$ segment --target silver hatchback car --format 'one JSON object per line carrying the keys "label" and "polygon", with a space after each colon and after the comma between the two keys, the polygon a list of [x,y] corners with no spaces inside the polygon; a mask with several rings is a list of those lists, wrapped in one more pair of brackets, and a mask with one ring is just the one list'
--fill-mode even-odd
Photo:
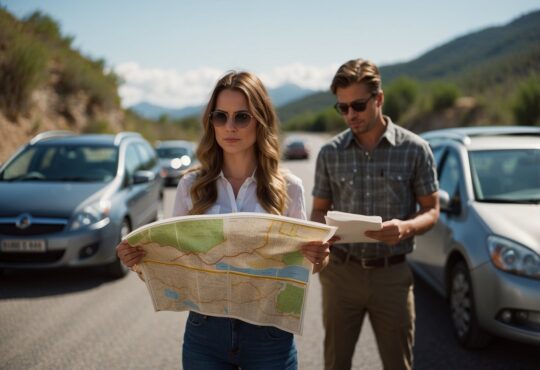
{"label": "silver hatchback car", "polygon": [[540,127],[486,127],[450,129],[427,132],[422,135],[431,145],[436,159],[440,186],[441,215],[436,225],[428,232],[416,238],[416,249],[408,258],[414,270],[448,299],[454,330],[460,343],[467,348],[485,347],[493,335],[540,345]]}
{"label": "silver hatchback car", "polygon": [[17,152],[0,169],[0,273],[5,269],[20,269],[99,266],[105,266],[109,274],[115,277],[123,277],[128,271],[117,257],[115,247],[121,239],[132,230],[157,219],[160,208],[161,181],[157,156],[150,144],[139,134],[126,132],[110,135],[79,135],[68,132],[51,131],[39,134]]}

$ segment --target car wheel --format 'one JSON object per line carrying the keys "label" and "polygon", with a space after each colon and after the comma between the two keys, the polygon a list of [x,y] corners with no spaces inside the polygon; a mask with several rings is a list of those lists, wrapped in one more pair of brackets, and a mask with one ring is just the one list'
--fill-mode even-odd
{"label": "car wheel", "polygon": [[451,271],[451,276],[449,297],[451,314],[454,331],[461,345],[467,348],[481,348],[487,346],[491,338],[484,330],[480,328],[476,315],[474,296],[469,272],[465,263],[461,261],[454,265]]}
{"label": "car wheel", "polygon": [[[125,276],[129,272],[129,268],[125,266],[117,256],[116,257],[115,261],[108,266],[108,273],[111,277],[116,278],[121,278]],[[130,233],[131,229],[130,225],[127,219],[123,219],[120,231],[120,240],[126,236]]]}

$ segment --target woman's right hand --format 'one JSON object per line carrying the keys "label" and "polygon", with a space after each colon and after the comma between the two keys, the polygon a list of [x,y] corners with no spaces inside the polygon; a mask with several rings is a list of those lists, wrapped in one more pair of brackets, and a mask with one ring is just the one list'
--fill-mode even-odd
{"label": "woman's right hand", "polygon": [[139,247],[131,247],[127,241],[123,241],[116,246],[117,255],[124,265],[130,268],[139,263],[140,263],[146,254],[146,252],[143,248]]}

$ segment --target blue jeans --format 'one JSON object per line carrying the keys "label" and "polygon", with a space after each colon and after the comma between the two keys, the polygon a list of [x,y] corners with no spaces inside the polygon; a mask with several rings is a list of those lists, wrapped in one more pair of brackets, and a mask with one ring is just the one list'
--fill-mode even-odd
{"label": "blue jeans", "polygon": [[190,312],[186,325],[183,348],[183,370],[219,370],[223,369],[262,370],[297,370],[297,354],[292,334],[271,326],[257,326],[235,319],[216,317]]}

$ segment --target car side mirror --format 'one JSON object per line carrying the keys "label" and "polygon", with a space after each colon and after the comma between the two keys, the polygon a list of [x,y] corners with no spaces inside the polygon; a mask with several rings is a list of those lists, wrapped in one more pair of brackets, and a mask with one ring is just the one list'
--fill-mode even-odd
{"label": "car side mirror", "polygon": [[448,211],[450,207],[450,198],[449,194],[445,190],[439,189],[438,193],[440,209],[442,211]]}
{"label": "car side mirror", "polygon": [[155,173],[151,171],[140,170],[142,171],[136,171],[133,177],[133,184],[138,184],[147,183],[153,181],[155,178]]}
{"label": "car side mirror", "polygon": [[461,211],[461,204],[460,199],[459,192],[456,192],[454,196],[451,198],[448,192],[444,191],[446,190],[439,189],[439,199],[440,211],[451,214],[459,214]]}

